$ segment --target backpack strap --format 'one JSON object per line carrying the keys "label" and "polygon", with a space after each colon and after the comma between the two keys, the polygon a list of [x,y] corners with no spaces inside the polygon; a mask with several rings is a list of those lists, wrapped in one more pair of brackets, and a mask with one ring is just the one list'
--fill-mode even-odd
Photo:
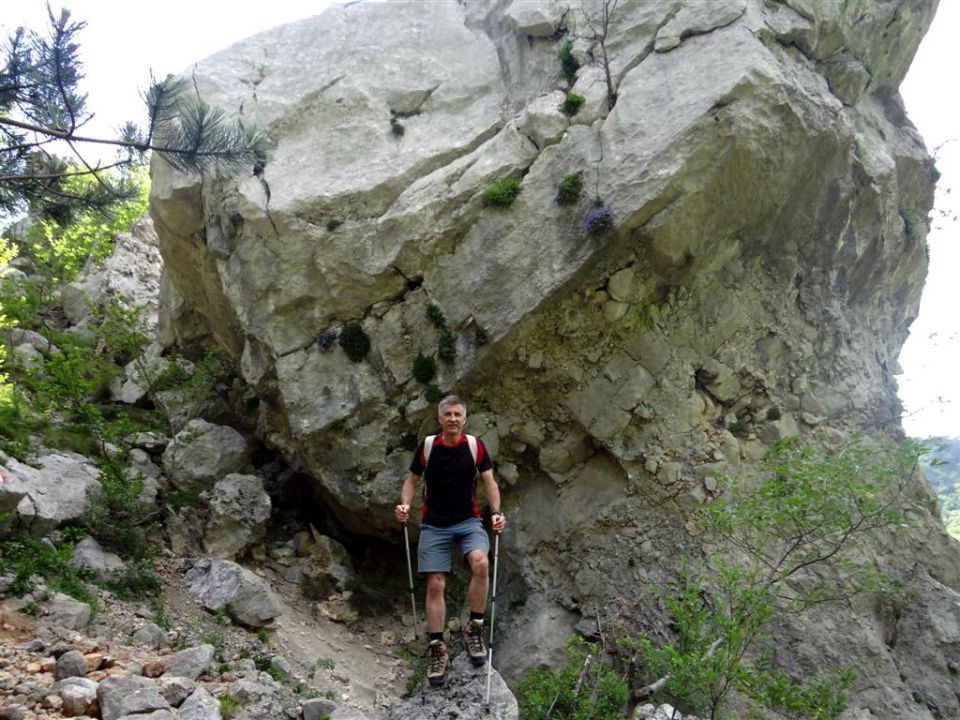
{"label": "backpack strap", "polygon": [[[426,470],[434,444],[439,435],[434,435],[425,437],[424,444],[424,470]],[[476,437],[466,433],[465,436],[473,458],[475,467],[478,460],[478,441]]]}

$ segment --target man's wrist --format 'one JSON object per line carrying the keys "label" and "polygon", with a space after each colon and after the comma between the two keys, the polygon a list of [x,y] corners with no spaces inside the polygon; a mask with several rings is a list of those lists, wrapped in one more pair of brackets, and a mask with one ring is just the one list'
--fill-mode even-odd
{"label": "man's wrist", "polygon": [[503,514],[502,512],[498,510],[495,510],[491,512],[491,516],[503,516]]}

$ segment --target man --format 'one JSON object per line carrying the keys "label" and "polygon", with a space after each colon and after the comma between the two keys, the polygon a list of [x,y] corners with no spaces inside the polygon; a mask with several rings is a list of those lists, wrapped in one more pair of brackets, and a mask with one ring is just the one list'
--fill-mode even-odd
{"label": "man", "polygon": [[470,618],[464,634],[470,659],[477,667],[485,662],[486,650],[483,640],[483,620],[487,602],[489,575],[488,567],[489,539],[482,523],[476,495],[476,476],[479,472],[492,513],[493,531],[499,534],[507,522],[500,509],[500,494],[493,473],[491,460],[482,441],[476,439],[476,458],[463,430],[467,416],[466,403],[452,395],[440,401],[437,412],[442,432],[436,436],[428,453],[426,440],[419,444],[402,488],[400,504],[395,507],[395,516],[402,524],[407,522],[416,487],[421,477],[426,478],[418,556],[418,572],[427,576],[426,612],[430,659],[428,678],[433,685],[441,685],[446,677],[448,654],[442,638],[446,617],[444,592],[446,575],[450,570],[452,546],[455,542],[470,568],[471,576],[467,596]]}

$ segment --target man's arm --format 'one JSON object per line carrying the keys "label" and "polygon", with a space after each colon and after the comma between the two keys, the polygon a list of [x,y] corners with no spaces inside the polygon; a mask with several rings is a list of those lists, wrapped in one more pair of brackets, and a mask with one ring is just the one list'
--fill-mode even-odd
{"label": "man's arm", "polygon": [[395,507],[395,516],[399,522],[406,524],[409,519],[409,512],[420,477],[411,472],[405,480],[401,492],[401,503]]}
{"label": "man's arm", "polygon": [[492,512],[492,520],[493,530],[497,533],[501,533],[505,526],[506,520],[501,509],[501,500],[499,488],[494,478],[493,470],[489,469],[481,473],[481,480],[483,481],[486,497]]}

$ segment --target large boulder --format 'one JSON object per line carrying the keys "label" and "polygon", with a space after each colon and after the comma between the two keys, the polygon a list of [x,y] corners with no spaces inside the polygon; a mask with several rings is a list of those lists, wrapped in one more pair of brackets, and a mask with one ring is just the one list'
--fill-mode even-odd
{"label": "large boulder", "polygon": [[1,534],[4,527],[20,529],[38,535],[44,534],[64,523],[80,518],[89,507],[91,494],[100,491],[99,469],[86,457],[71,452],[44,450],[31,466],[10,457],[1,468],[8,482],[0,482],[0,513],[12,511],[11,515],[0,527]]}
{"label": "large boulder", "polygon": [[[190,67],[196,93],[270,134],[275,146],[257,171],[216,179],[182,174],[154,158],[151,207],[166,264],[162,339],[171,345],[207,338],[231,356],[256,405],[258,432],[312,480],[313,494],[345,530],[397,542],[393,510],[415,438],[433,430],[435,412],[412,368],[419,353],[438,360],[434,384],[468,398],[471,430],[488,442],[505,485],[504,508],[517,519],[502,539],[511,602],[520,605],[534,594],[552,622],[506,618],[504,655],[522,666],[525,646],[542,648],[537,660],[563,653],[552,638],[572,633],[575,618],[615,609],[623,630],[665,627],[656,589],[674,582],[678,561],[704,552],[688,525],[689,513],[716,493],[718,474],[750,472],[772,442],[791,436],[840,438],[860,430],[896,433],[895,360],[918,306],[927,261],[924,241],[935,176],[933,164],[896,90],[936,7],[933,3],[729,0],[620,3],[602,34],[589,4],[533,0],[458,3],[359,3],[332,6],[321,16],[262,33]],[[927,702],[943,704],[943,684],[916,680],[925,671],[940,675],[949,647],[938,643],[928,656],[912,646],[876,647],[885,620],[857,605],[833,610],[843,637],[810,625],[805,647],[836,648],[836,663],[852,666],[876,687],[857,687],[851,712],[927,718]],[[904,583],[926,566],[947,589],[960,590],[960,553],[940,532],[940,520],[923,506],[909,542],[875,538],[877,566]],[[371,344],[358,363],[338,343],[348,322],[358,323]],[[509,208],[484,203],[485,191],[504,179],[523,180]],[[561,180],[579,173],[584,193],[570,205],[555,203]],[[553,104],[570,89],[586,99],[578,114],[559,117]],[[556,54],[568,41],[582,67],[567,79]]]}
{"label": "large boulder", "polygon": [[108,677],[98,684],[97,692],[102,720],[116,720],[123,716],[136,714],[140,715],[169,709],[169,705],[159,692],[155,683],[149,679],[137,676]]}
{"label": "large boulder", "polygon": [[144,216],[135,223],[130,233],[122,233],[117,236],[113,253],[101,266],[92,258],[84,269],[81,279],[66,285],[61,291],[61,302],[67,318],[75,325],[90,321],[95,311],[104,309],[109,301],[114,298],[127,308],[142,307],[144,329],[150,334],[155,330],[157,323],[160,278],[162,270],[162,262],[153,223],[149,216]]}
{"label": "large boulder", "polygon": [[213,424],[200,419],[193,419],[174,438],[163,452],[163,466],[170,483],[177,489],[187,491],[200,491],[210,489],[215,483],[229,474],[242,471],[250,465],[247,444],[242,435],[232,428]]}
{"label": "large boulder", "polygon": [[209,556],[231,560],[243,553],[246,548],[262,539],[266,531],[265,523],[270,518],[271,506],[270,498],[264,489],[263,481],[259,476],[231,473],[216,483],[212,490],[209,506],[209,514],[203,540],[204,548]]}
{"label": "large boulder", "polygon": [[190,593],[199,600],[204,608],[212,612],[224,608],[236,622],[249,627],[261,627],[282,613],[281,606],[270,586],[266,581],[240,565],[229,561],[200,558],[195,560],[183,578]]}

